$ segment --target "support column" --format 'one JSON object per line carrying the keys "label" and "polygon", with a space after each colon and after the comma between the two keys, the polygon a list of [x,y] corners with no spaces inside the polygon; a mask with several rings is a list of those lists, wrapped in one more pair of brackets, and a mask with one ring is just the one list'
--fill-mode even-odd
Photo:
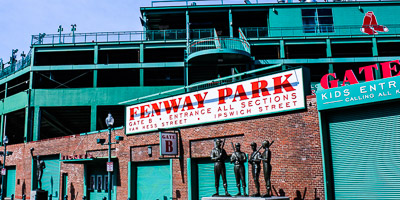
{"label": "support column", "polygon": [[284,40],[280,40],[280,58],[283,59],[285,58],[285,51]]}
{"label": "support column", "polygon": [[[144,61],[144,44],[142,44],[144,43],[140,44],[140,63],[143,63]],[[142,68],[139,69],[140,77],[140,86],[144,86],[144,69]]]}
{"label": "support column", "polygon": [[8,86],[8,82],[5,83],[4,97],[5,99],[7,96]]}
{"label": "support column", "polygon": [[232,15],[232,11],[233,10],[229,9],[229,23],[230,33],[230,37],[233,37],[233,24],[232,17],[233,19]]}
{"label": "support column", "polygon": [[143,20],[144,22],[143,27],[143,31],[146,32],[147,30],[147,16],[146,12],[143,12]]}
{"label": "support column", "polygon": [[96,105],[92,105],[91,108],[91,126],[90,131],[96,131],[96,127],[97,123],[96,125],[97,113],[97,107]]}
{"label": "support column", "polygon": [[32,47],[31,56],[31,61],[30,66],[34,66],[35,52],[35,47]]}
{"label": "support column", "polygon": [[[378,51],[377,40],[374,36],[372,39],[372,53],[373,57],[377,57],[379,56]],[[374,69],[375,79],[379,79],[382,78],[382,75],[380,70],[375,70],[377,69]],[[381,64],[377,63],[378,67],[378,69],[379,69],[380,65]]]}
{"label": "support column", "polygon": [[28,142],[30,125],[30,111],[29,106],[25,108],[25,121],[24,125],[25,123],[24,130],[24,142]]}
{"label": "support column", "polygon": [[332,56],[331,42],[330,39],[326,39],[326,54],[328,58],[331,58]]}
{"label": "support column", "polygon": [[41,115],[40,108],[39,106],[35,106],[34,109],[33,119],[36,119],[33,122],[33,128],[32,133],[33,131],[33,136],[32,141],[38,141],[40,136],[40,129]]}
{"label": "support column", "polygon": [[98,45],[95,45],[94,48],[94,64],[98,64]]}
{"label": "support column", "polygon": [[190,35],[190,25],[189,16],[189,12],[187,9],[186,14],[186,38],[187,42],[186,47],[190,46],[189,45]]}
{"label": "support column", "polygon": [[[4,116],[6,115],[2,114],[0,117],[0,135],[1,133],[0,137],[1,141],[3,141],[4,127],[3,129],[4,125]],[[1,147],[2,145],[3,144],[0,145]]]}
{"label": "support column", "polygon": [[95,69],[93,71],[93,88],[97,88],[98,73],[98,71],[99,70]]}

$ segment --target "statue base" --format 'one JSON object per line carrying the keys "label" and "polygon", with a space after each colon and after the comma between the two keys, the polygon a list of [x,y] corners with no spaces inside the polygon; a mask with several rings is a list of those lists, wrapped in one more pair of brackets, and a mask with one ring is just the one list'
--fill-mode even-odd
{"label": "statue base", "polygon": [[31,191],[30,198],[31,199],[36,200],[34,199],[39,200],[48,200],[48,191],[38,189],[36,190]]}
{"label": "statue base", "polygon": [[217,197],[202,197],[202,200],[290,200],[289,197],[280,197],[276,196],[268,197],[249,197],[239,196],[233,197],[235,196],[230,197],[226,197],[221,196]]}

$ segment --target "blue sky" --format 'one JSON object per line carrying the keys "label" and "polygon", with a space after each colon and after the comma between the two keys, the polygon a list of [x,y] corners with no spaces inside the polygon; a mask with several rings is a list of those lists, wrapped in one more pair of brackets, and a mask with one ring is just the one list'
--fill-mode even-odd
{"label": "blue sky", "polygon": [[151,0],[56,0],[0,0],[0,56],[5,62],[9,61],[12,49],[19,49],[18,57],[24,50],[26,54],[30,49],[31,35],[36,35],[39,33],[56,34],[59,25],[63,25],[64,33],[71,33],[71,24],[77,24],[77,32],[96,32],[119,31],[142,30],[139,19],[140,13],[140,7],[146,7],[151,6]]}
{"label": "blue sky", "polygon": [[[151,0],[35,0],[0,0],[0,57],[6,62],[8,62],[12,49],[19,49],[18,58],[22,51],[29,52],[31,40],[31,35],[37,35],[40,33],[53,34],[57,34],[58,25],[62,25],[64,29],[64,33],[71,33],[71,24],[77,24],[77,33],[94,32],[123,31],[137,31],[142,30],[139,19],[140,13],[140,7],[151,7]],[[243,0],[224,0],[225,5],[229,2],[238,3],[243,3]],[[276,2],[276,0],[257,0],[260,2]],[[206,3],[220,3],[219,0]],[[256,0],[251,0],[251,2],[256,2]],[[299,0],[292,0],[296,2]]]}

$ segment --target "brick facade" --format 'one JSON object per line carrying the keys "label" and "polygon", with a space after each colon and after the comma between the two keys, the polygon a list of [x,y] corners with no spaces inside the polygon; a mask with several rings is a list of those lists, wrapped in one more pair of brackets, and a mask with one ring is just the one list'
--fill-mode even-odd
{"label": "brick facade", "polygon": [[[293,199],[298,189],[302,194],[306,186],[308,190],[306,199],[314,199],[314,187],[318,190],[318,197],[324,200],[324,184],[318,114],[316,107],[316,101],[314,96],[308,96],[307,101],[307,110],[253,118],[197,126],[181,129],[181,145],[182,159],[173,159],[173,197],[179,199],[188,199],[187,174],[187,158],[202,158],[210,156],[214,138],[225,138],[227,143],[241,142],[244,153],[251,153],[250,143],[254,141],[259,146],[263,140],[275,141],[271,148],[272,154],[272,174],[271,181],[276,190],[283,189],[287,196]],[[20,199],[24,193],[29,197],[31,188],[31,165],[30,148],[35,147],[34,155],[71,155],[90,154],[96,157],[107,157],[106,146],[97,145],[96,138],[107,138],[107,132],[87,135],[76,135],[22,144],[9,145],[7,149],[15,153],[7,158],[7,166],[16,166],[16,177],[17,181],[15,199]],[[113,139],[116,134],[126,137],[119,145],[113,145],[112,155],[118,157],[119,175],[117,183],[117,200],[128,199],[128,163],[132,161],[137,162],[159,160],[159,136],[157,132],[125,136],[122,130],[113,131]],[[68,173],[68,193],[69,199],[82,199],[84,185],[84,164],[61,163],[61,173]],[[249,172],[249,190],[251,194],[255,192],[254,182]],[[264,178],[261,171],[260,181],[262,194],[266,192]],[[153,156],[149,157],[146,150],[150,144],[153,148]],[[225,148],[229,155],[233,152],[231,147],[226,144]]]}

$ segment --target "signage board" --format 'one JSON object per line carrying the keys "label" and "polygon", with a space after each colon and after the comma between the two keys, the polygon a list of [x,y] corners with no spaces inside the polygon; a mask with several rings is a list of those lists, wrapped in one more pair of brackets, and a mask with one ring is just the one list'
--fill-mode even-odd
{"label": "signage board", "polygon": [[1,171],[1,175],[4,176],[6,175],[6,168],[2,168]]}
{"label": "signage board", "polygon": [[177,135],[176,133],[160,132],[160,154],[163,155],[178,155],[178,144]]}
{"label": "signage board", "polygon": [[189,93],[129,106],[126,107],[126,134],[131,134],[150,131],[155,131],[159,129],[166,129],[215,122],[256,116],[288,111],[305,108],[305,101],[303,75],[303,69],[300,68],[247,80],[204,90]]}
{"label": "signage board", "polygon": [[107,162],[107,172],[113,172],[113,162]]}
{"label": "signage board", "polygon": [[376,80],[347,86],[317,91],[317,102],[318,110],[324,110],[342,107],[352,106],[356,105],[388,100],[396,99],[400,98],[400,76]]}

